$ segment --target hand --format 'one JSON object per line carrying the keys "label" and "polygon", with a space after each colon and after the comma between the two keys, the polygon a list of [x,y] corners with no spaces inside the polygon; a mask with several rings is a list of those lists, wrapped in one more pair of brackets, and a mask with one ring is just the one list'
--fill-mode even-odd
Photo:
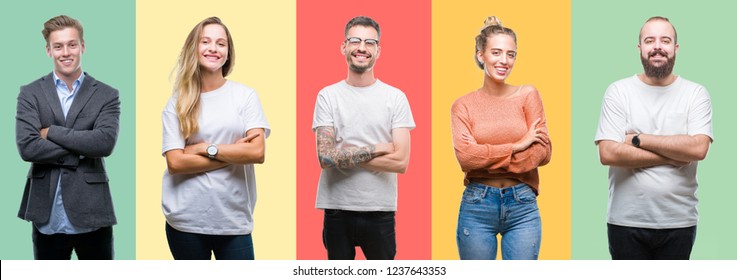
{"label": "hand", "polygon": [[185,154],[191,154],[196,155],[207,156],[207,152],[206,150],[209,145],[209,144],[202,142],[203,143],[199,143],[185,146],[184,151]]}
{"label": "hand", "polygon": [[393,143],[382,143],[374,145],[374,153],[373,151],[374,156],[380,156],[392,153],[394,152],[394,147]]}
{"label": "hand", "polygon": [[260,135],[260,133],[253,133],[255,134],[247,135],[247,136],[236,141],[236,143],[248,143]]}
{"label": "hand", "polygon": [[47,139],[47,136],[49,128],[47,127],[45,128],[41,128],[40,133],[40,137],[44,139]]}
{"label": "hand", "polygon": [[550,142],[549,137],[543,128],[539,128],[537,127],[541,120],[539,117],[531,126],[526,134],[518,142],[514,143],[513,148],[513,153],[519,152],[525,150],[535,143],[538,143],[545,146]]}

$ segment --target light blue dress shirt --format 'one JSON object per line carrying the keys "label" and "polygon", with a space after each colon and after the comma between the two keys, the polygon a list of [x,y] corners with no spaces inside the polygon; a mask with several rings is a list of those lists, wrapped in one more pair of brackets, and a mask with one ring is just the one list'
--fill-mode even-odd
{"label": "light blue dress shirt", "polygon": [[[73,225],[69,220],[63,205],[61,179],[62,174],[60,174],[56,189],[49,219],[47,223],[43,224],[34,224],[41,233],[49,235],[54,234],[78,234],[85,233],[97,230],[97,228],[86,228]],[[75,81],[72,86],[72,91],[69,90],[65,82],[60,79],[54,71],[53,75],[56,89],[61,105],[65,119],[77,93],[85,77],[84,71]]]}

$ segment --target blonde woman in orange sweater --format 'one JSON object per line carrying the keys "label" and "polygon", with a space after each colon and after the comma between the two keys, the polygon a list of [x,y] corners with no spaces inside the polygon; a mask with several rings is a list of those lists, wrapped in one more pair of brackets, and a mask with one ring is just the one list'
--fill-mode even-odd
{"label": "blonde woman in orange sweater", "polygon": [[516,34],[509,28],[503,27],[497,17],[489,17],[476,40],[475,58],[478,66],[484,71],[483,87],[457,99],[451,108],[453,140],[456,157],[465,175],[464,183],[465,187],[459,213],[457,232],[457,242],[460,259],[495,259],[497,254],[497,234],[502,236],[501,246],[503,259],[537,259],[541,240],[541,222],[536,200],[539,189],[539,179],[537,167],[547,164],[551,157],[551,147],[541,97],[536,88],[530,85],[511,85],[505,82],[512,70],[517,56]]}

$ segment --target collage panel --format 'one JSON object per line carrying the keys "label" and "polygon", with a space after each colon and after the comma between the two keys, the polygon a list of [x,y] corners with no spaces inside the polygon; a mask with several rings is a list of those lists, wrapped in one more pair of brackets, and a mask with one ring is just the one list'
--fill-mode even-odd
{"label": "collage panel", "polygon": [[[107,3],[92,1],[78,1],[78,5],[71,6],[59,1],[7,2],[1,12],[0,20],[7,29],[6,34],[13,43],[4,45],[1,49],[7,54],[5,62],[8,67],[3,74],[0,128],[2,148],[5,155],[0,173],[5,180],[0,206],[0,221],[4,226],[0,255],[3,260],[15,259],[26,260],[34,258],[33,223],[19,219],[18,215],[39,225],[39,238],[58,232],[89,233],[102,236],[101,243],[114,245],[100,245],[102,254],[94,257],[130,260],[136,258],[135,215],[136,196],[135,117],[136,112],[135,39],[135,1],[126,0]],[[51,72],[58,68],[63,75],[58,81],[65,81],[68,73],[72,85],[85,73],[78,86],[73,86],[74,97],[65,100],[86,100],[86,107],[68,105],[51,114],[54,105],[37,98],[45,94],[49,99],[72,92],[62,94],[53,90],[55,81]],[[41,32],[46,22],[67,22],[59,15],[65,15],[81,24],[83,32],[81,36],[76,28],[49,28],[49,42],[67,47],[52,47],[47,54],[45,39]],[[66,205],[71,214],[49,220],[51,201]],[[94,120],[99,121],[95,139],[72,132],[90,129]],[[39,245],[39,258],[57,258],[48,254],[57,252],[64,255],[64,251],[48,250],[49,246]],[[71,192],[62,200],[60,194],[66,185]],[[62,161],[61,165],[49,164],[50,159],[57,157]],[[51,182],[51,178],[59,178],[60,171],[65,173],[62,181]],[[28,190],[34,199],[24,199],[24,189]],[[78,255],[69,251],[67,256],[77,260]],[[47,195],[49,203],[38,202]],[[22,97],[19,89],[28,85]],[[37,90],[41,85],[47,90]],[[83,251],[81,258],[88,258]]]}
{"label": "collage panel", "polygon": [[[451,260],[461,258],[502,258],[505,246],[503,235],[509,227],[507,251],[509,258],[570,259],[570,206],[571,202],[570,141],[570,3],[566,1],[518,1],[491,5],[484,1],[467,1],[461,2],[433,1],[433,86],[433,134],[432,162],[433,200],[432,206],[433,220],[433,259]],[[511,86],[510,96],[537,96],[531,89],[536,89],[542,101],[550,145],[533,144],[527,153],[542,155],[548,153],[548,159],[541,158],[525,160],[504,147],[511,147],[512,139],[500,140],[515,132],[512,122],[526,120],[528,125],[539,118],[520,114],[529,107],[521,103],[481,97],[506,92],[502,90],[489,90],[483,85],[486,79],[490,85],[503,82]],[[493,210],[514,207],[513,203],[500,205],[485,198],[485,205],[473,198],[473,193],[482,192],[481,198],[492,197],[487,193],[498,188],[479,187],[479,182],[497,182],[510,186],[522,182],[533,187],[538,179],[536,202],[539,210],[539,218],[535,219],[536,211],[517,219],[511,218],[505,223],[506,213]],[[516,43],[495,43],[499,37],[509,42],[510,34],[498,27],[489,37],[483,57],[474,52],[475,38],[485,26],[485,20],[493,16],[516,34]],[[486,208],[477,214],[486,217],[483,223],[464,222],[473,218],[472,211],[476,206]],[[467,130],[479,145],[464,144],[461,135]],[[520,246],[531,249],[523,256],[516,256],[513,251]],[[478,57],[495,66],[480,69]],[[497,61],[495,50],[502,52],[508,60]],[[526,171],[520,163],[531,169],[543,163],[536,171]],[[531,229],[538,230],[538,234],[527,234]],[[499,178],[514,178],[511,183]],[[469,177],[465,178],[464,169],[469,170]],[[470,179],[468,185],[464,188],[465,179]],[[494,172],[501,175],[483,176]]]}
{"label": "collage panel", "polygon": [[[137,189],[137,259],[173,259],[167,239],[164,211],[179,232],[219,235],[244,235],[250,233],[255,259],[278,260],[295,258],[295,125],[295,5],[294,1],[263,2],[217,1],[212,8],[203,9],[201,1],[138,1],[137,6],[137,70],[139,99],[137,105]],[[230,64],[230,56],[223,62],[224,53],[237,54],[226,85],[234,88],[226,92],[234,96],[232,102],[212,103],[209,114],[214,120],[204,120],[200,127],[202,132],[240,123],[241,127],[233,128],[242,133],[267,127],[257,136],[263,148],[263,164],[246,165],[245,169],[231,171],[238,179],[233,180],[217,175],[231,167],[207,171],[202,184],[194,186],[179,181],[195,180],[185,174],[167,176],[167,160],[162,155],[164,149],[173,148],[168,141],[162,149],[165,134],[162,120],[167,102],[171,98],[177,75],[177,62],[189,33],[201,22],[214,15],[228,28],[233,46],[231,52],[223,52],[220,41],[212,40],[221,48],[203,49],[203,54],[214,55],[215,63]],[[231,144],[231,139],[213,138],[218,133],[198,139],[220,144]],[[184,186],[192,192],[169,189]],[[226,145],[220,148],[222,156],[227,156]],[[239,109],[240,115],[227,117]],[[175,180],[175,184],[166,184],[167,180]],[[263,114],[257,114],[259,103]],[[245,158],[250,162],[259,162],[255,159]],[[247,150],[258,147],[245,145]],[[208,92],[204,96],[216,96]],[[241,134],[239,140],[247,137]]]}

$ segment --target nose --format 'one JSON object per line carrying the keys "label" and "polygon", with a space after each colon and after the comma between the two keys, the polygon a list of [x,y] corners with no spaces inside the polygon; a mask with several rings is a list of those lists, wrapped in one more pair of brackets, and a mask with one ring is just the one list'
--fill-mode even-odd
{"label": "nose", "polygon": [[501,63],[506,65],[507,63],[507,59],[508,59],[506,55],[502,55],[502,57],[500,61]]}
{"label": "nose", "polygon": [[209,44],[207,49],[209,50],[207,51],[214,52],[216,51],[216,44],[212,43],[210,44]]}
{"label": "nose", "polygon": [[70,53],[69,47],[67,46],[63,46],[62,49],[62,56],[68,56]]}

